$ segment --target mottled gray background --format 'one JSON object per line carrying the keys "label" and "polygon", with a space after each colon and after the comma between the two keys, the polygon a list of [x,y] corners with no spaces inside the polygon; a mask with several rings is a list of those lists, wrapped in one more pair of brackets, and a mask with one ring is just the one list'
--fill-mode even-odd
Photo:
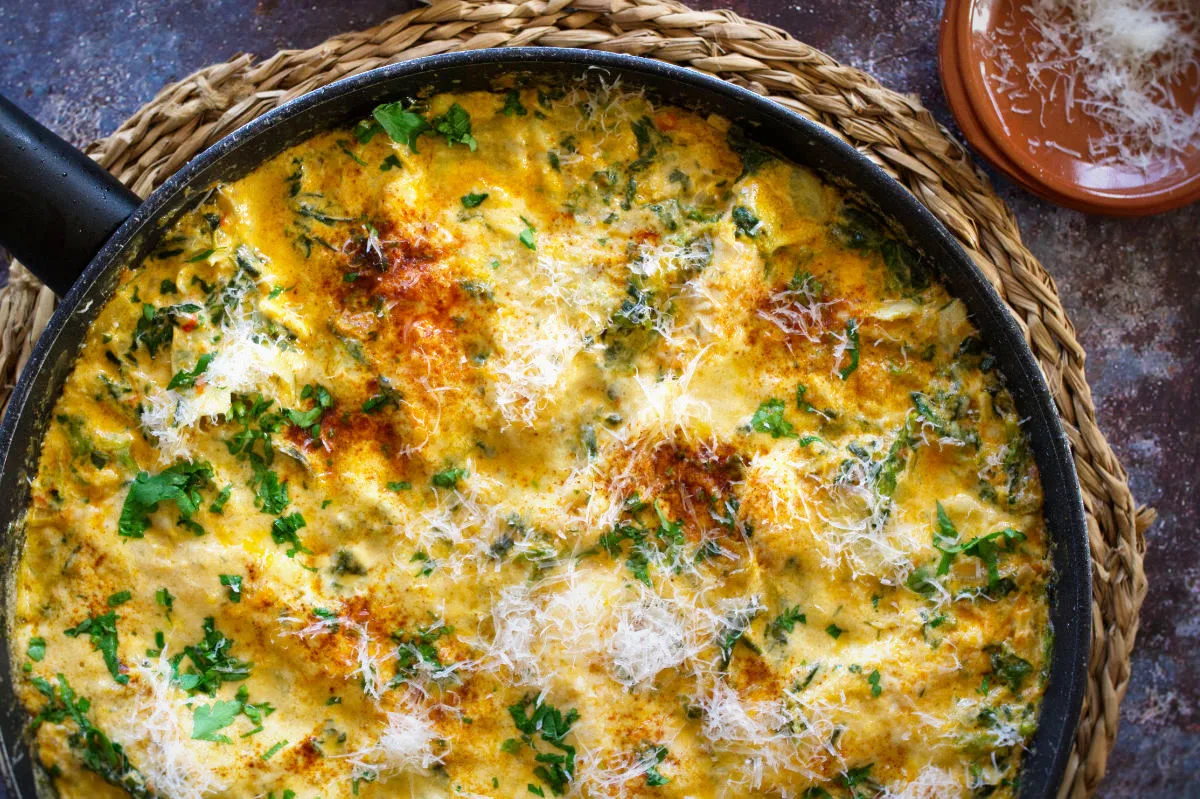
{"label": "mottled gray background", "polygon": [[[1133,665],[1134,677],[1123,707],[1119,740],[1101,796],[1170,799],[1200,795],[1200,692],[1192,671],[1200,661],[1200,558],[1195,536],[1197,514],[1193,498],[1200,447],[1200,414],[1195,416],[1200,323],[1200,205],[1139,221],[1106,219],[1060,209],[1031,196],[993,173],[998,191],[1017,213],[1027,245],[1053,274],[1089,355],[1088,372],[1101,422],[1130,473],[1138,500],[1157,506],[1161,518],[1148,534],[1149,590]],[[166,84],[206,65],[245,51],[264,57],[281,48],[309,47],[336,33],[371,26],[415,3],[342,0],[335,2],[195,0],[0,0],[0,90],[60,134],[79,145],[109,132]],[[938,0],[882,0],[874,2],[758,0],[727,3],[693,0],[694,7],[728,7],[778,26],[843,61],[866,69],[892,88],[917,94],[941,121],[953,128],[936,73],[936,38],[942,3]]]}

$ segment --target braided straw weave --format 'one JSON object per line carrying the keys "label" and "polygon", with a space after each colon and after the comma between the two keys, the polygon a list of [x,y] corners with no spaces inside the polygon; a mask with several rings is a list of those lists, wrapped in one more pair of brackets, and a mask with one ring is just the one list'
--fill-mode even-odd
{"label": "braided straw weave", "polygon": [[[431,5],[393,18],[372,29],[338,36],[310,49],[282,51],[257,65],[248,54],[205,68],[166,88],[111,135],[88,146],[87,153],[142,197],[216,140],[274,107],[331,81],[390,63],[454,50],[533,45],[600,49],[657,58],[713,74],[764,95],[830,128],[901,182],[955,234],[1011,308],[1047,378],[1071,442],[1083,490],[1094,570],[1092,596],[1093,636],[1088,690],[1060,797],[1086,797],[1095,792],[1116,737],[1120,705],[1130,676],[1129,659],[1138,627],[1138,612],[1146,591],[1143,533],[1155,516],[1152,510],[1135,505],[1125,472],[1098,427],[1084,369],[1085,357],[1050,276],[1023,245],[1014,218],[961,148],[916,100],[884,88],[873,78],[789,37],[784,31],[725,11],[697,12],[670,0],[529,0],[519,3],[488,3],[477,0],[434,0]],[[54,308],[54,296],[15,263],[0,302],[0,400],[6,401],[11,385]]]}

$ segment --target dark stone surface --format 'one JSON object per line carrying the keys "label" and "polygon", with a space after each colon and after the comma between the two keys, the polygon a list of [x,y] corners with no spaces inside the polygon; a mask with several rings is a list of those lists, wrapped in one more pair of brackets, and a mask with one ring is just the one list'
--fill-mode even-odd
{"label": "dark stone surface", "polygon": [[[1192,496],[1200,463],[1200,419],[1189,415],[1197,402],[1200,318],[1200,205],[1140,221],[1106,219],[1057,208],[992,175],[1000,194],[1016,211],[1027,244],[1053,274],[1090,357],[1088,371],[1101,423],[1130,473],[1137,499],[1158,507],[1161,520],[1149,531],[1146,567],[1150,582],[1118,743],[1100,796],[1163,799],[1200,795],[1200,691],[1192,671],[1200,662],[1200,557],[1191,537],[1199,520]],[[0,0],[0,89],[36,117],[77,144],[108,133],[166,83],[242,51],[266,56],[281,48],[309,47],[336,33],[369,26],[414,4],[376,0],[345,0],[332,4],[280,0],[192,2],[188,0]],[[708,8],[726,6],[780,27],[845,62],[867,69],[892,88],[917,94],[942,122],[952,125],[936,74],[936,32],[942,4],[939,0],[881,0],[870,5],[835,1],[740,0],[731,4],[696,0],[692,5]]]}

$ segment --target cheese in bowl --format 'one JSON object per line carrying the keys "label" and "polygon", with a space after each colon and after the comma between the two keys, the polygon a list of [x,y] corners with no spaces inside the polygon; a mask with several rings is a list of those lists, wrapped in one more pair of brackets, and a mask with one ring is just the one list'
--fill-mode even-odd
{"label": "cheese in bowl", "polygon": [[322,133],[199,197],[142,261],[129,266],[90,330],[46,436],[26,518],[10,639],[38,756],[61,797],[608,797],[931,797],[1015,795],[1049,670],[1048,553],[1039,480],[1012,398],[965,310],[936,280],[936,268],[849,197],[807,170],[758,147],[727,120],[661,105],[621,88],[526,86],[385,104],[353,128]]}

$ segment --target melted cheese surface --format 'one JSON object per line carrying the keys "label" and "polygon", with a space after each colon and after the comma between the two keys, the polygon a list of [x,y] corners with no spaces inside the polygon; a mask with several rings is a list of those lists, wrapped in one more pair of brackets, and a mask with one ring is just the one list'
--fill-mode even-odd
{"label": "melted cheese surface", "polygon": [[12,645],[40,757],[62,797],[637,796],[929,797],[1009,795],[1036,720],[1048,662],[1047,545],[1039,481],[1011,399],[960,303],[931,278],[929,264],[808,170],[759,151],[724,120],[662,106],[619,89],[526,89],[429,97],[411,109],[388,105],[355,129],[320,134],[206,196],[133,268],[92,327],[44,442],[18,577]]}

